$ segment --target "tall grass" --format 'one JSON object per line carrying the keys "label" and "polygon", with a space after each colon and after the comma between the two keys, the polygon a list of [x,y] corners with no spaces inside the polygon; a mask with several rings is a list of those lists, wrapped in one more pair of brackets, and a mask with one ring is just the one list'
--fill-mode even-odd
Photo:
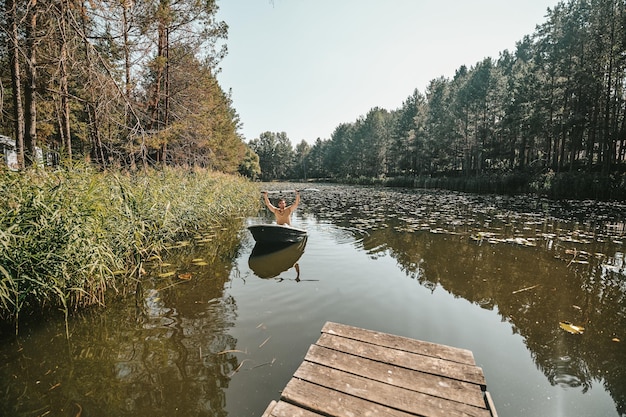
{"label": "tall grass", "polygon": [[38,312],[51,307],[59,307],[65,312],[78,307],[104,303],[109,290],[120,291],[140,277],[142,263],[149,257],[160,254],[169,243],[198,231],[227,224],[237,218],[254,212],[259,208],[257,186],[241,178],[200,170],[186,171],[173,169],[153,170],[141,174],[101,173],[86,167],[52,172],[40,170],[21,173],[0,172],[0,319],[5,322],[16,321],[22,313]]}

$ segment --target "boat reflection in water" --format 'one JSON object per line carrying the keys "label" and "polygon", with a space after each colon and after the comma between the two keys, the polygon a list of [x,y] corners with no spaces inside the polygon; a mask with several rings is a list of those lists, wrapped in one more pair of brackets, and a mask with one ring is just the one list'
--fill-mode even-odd
{"label": "boat reflection in water", "polygon": [[297,262],[303,254],[307,239],[305,238],[299,242],[293,243],[256,243],[250,255],[248,263],[251,270],[260,278],[274,278],[293,267],[297,274],[296,281],[300,281],[300,270]]}

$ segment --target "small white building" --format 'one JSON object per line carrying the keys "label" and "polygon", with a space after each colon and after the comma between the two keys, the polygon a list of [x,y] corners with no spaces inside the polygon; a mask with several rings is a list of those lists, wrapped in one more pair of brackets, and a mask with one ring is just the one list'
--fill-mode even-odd
{"label": "small white building", "polygon": [[[7,165],[10,170],[17,171],[19,168],[17,154],[16,142],[8,136],[0,135],[0,151],[3,157],[3,162]],[[36,158],[39,164],[43,164],[44,161],[42,149],[36,146]]]}

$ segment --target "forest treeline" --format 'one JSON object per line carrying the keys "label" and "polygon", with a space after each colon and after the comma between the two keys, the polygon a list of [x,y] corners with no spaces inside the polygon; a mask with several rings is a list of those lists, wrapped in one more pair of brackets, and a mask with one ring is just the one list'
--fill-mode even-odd
{"label": "forest treeline", "polygon": [[238,132],[240,121],[228,94],[223,91],[216,79],[219,63],[226,53],[227,24],[216,20],[216,0],[123,0],[119,1],[87,0],[3,0],[0,18],[0,72],[1,104],[0,133],[15,139],[19,168],[27,167],[36,162],[36,148],[43,148],[48,163],[88,159],[97,166],[129,168],[160,164],[201,167],[227,172],[237,172],[243,160],[256,161]]}
{"label": "forest treeline", "polygon": [[0,42],[1,133],[15,139],[20,168],[35,163],[36,147],[42,148],[52,162],[86,159],[99,166],[128,168],[149,165],[195,166],[267,179],[298,178],[328,178],[333,180],[453,188],[469,191],[526,191],[574,193],[573,197],[626,198],[626,101],[624,84],[626,67],[626,0],[568,0],[547,10],[545,21],[516,44],[515,51],[502,51],[497,59],[489,57],[471,66],[461,65],[452,78],[434,78],[421,93],[416,88],[395,111],[376,107],[354,121],[338,125],[330,137],[292,146],[286,133],[265,132],[247,144],[239,132],[241,122],[228,93],[221,88],[215,76],[226,53],[227,24],[216,19],[217,0],[137,0],[107,1],[63,0],[31,1],[3,0]]}
{"label": "forest treeline", "polygon": [[263,179],[286,178],[327,178],[343,181],[377,181],[381,183],[466,189],[470,191],[526,191],[547,192],[557,196],[608,198],[626,198],[626,101],[625,92],[626,58],[626,5],[624,0],[569,0],[547,10],[545,22],[536,26],[534,33],[517,42],[514,52],[504,50],[497,59],[487,58],[470,67],[462,65],[451,79],[443,77],[431,80],[423,94],[416,89],[397,110],[374,108],[353,122],[347,122],[337,126],[329,139],[318,139],[311,145],[303,141],[293,148],[286,133],[265,132],[249,144],[259,156]]}

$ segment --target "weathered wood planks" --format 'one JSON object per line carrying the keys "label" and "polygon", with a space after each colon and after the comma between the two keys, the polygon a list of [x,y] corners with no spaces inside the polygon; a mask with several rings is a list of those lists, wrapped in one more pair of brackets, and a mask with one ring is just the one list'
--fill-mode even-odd
{"label": "weathered wood planks", "polygon": [[481,369],[475,365],[473,355],[470,351],[335,323],[327,322],[322,329],[322,334],[316,343],[311,346],[304,360],[283,391],[280,401],[270,403],[262,417],[296,417],[372,415],[394,417],[418,416],[433,417],[456,416],[497,417],[492,401],[485,389],[485,380]]}

